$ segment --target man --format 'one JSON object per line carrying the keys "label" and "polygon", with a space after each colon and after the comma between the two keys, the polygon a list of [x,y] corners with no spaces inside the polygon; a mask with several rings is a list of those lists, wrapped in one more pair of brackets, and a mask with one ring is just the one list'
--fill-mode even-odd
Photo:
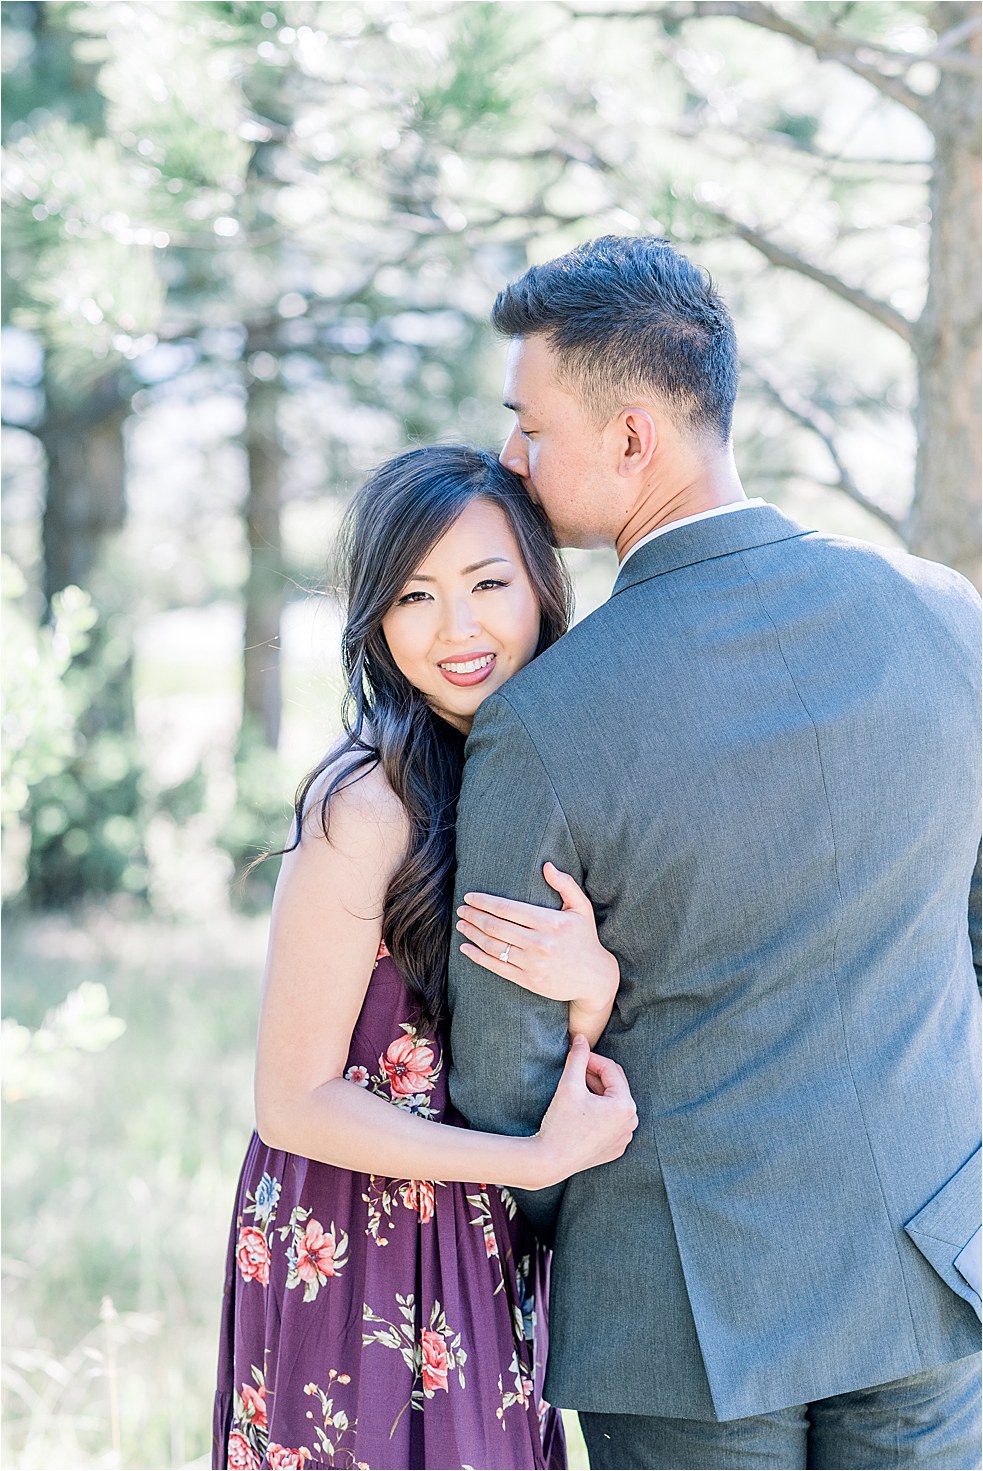
{"label": "man", "polygon": [[[979,963],[979,600],[958,574],[907,555],[809,531],[743,491],[729,444],[738,363],[730,316],[706,277],[663,240],[604,238],[529,272],[499,295],[492,321],[510,341],[505,396],[516,422],[501,455],[548,513],[561,545],[616,547],[621,565],[610,600],[481,705],[470,740],[460,807],[457,890],[557,904],[541,868],[550,859],[585,887],[622,974],[615,1010],[599,1047],[624,1066],[638,1106],[640,1126],[624,1158],[521,1201],[538,1227],[555,1235],[548,1398],[580,1412],[593,1467],[970,1467],[979,1457],[978,1293],[963,1276],[980,1215],[977,967]],[[477,1127],[531,1134],[546,1107],[566,1053],[566,1008],[490,974],[451,949],[452,1097]]]}

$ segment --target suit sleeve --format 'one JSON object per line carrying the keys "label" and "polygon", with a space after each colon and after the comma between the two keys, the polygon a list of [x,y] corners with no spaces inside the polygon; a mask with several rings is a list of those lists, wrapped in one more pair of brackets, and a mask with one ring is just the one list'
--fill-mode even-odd
{"label": "suit sleeve", "polygon": [[[467,891],[483,892],[557,908],[560,898],[544,879],[541,868],[548,859],[581,882],[582,872],[567,823],[546,769],[523,724],[505,697],[497,694],[481,704],[469,742],[458,815],[455,911]],[[448,982],[451,1017],[451,1063],[449,1082],[452,1101],[474,1127],[501,1134],[530,1135],[536,1133],[553,1094],[567,1053],[567,1005],[541,998],[467,960],[460,952],[461,935],[455,930],[451,945]],[[545,1239],[550,1239],[563,1187],[515,1194],[526,1215]]]}

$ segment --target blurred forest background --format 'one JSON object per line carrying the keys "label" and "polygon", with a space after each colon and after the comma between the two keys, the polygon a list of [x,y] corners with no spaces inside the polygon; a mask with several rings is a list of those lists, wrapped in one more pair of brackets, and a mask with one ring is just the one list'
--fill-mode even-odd
{"label": "blurred forest background", "polygon": [[[499,443],[509,420],[499,401],[503,352],[485,323],[496,289],[527,266],[599,233],[664,233],[711,270],[735,312],[744,360],[736,449],[747,487],[812,525],[918,551],[979,579],[979,5],[963,3],[665,3],[286,0],[276,3],[47,2],[3,4],[3,417],[4,1231],[3,1460],[9,1467],[206,1465],[223,1257],[235,1182],[251,1119],[251,1057],[273,861],[242,883],[242,868],[261,847],[282,841],[293,788],[334,736],[340,692],[330,546],[341,508],[368,468],[407,445],[441,439]],[[581,616],[608,594],[611,557],[573,553]]]}

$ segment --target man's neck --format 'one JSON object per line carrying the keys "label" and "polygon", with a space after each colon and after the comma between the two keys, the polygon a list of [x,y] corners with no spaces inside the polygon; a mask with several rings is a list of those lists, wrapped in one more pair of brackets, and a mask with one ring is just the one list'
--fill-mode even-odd
{"label": "man's neck", "polygon": [[730,450],[702,463],[687,476],[678,478],[670,490],[664,485],[653,485],[639,501],[617,537],[615,546],[620,562],[644,536],[676,521],[724,506],[743,502],[747,499]]}

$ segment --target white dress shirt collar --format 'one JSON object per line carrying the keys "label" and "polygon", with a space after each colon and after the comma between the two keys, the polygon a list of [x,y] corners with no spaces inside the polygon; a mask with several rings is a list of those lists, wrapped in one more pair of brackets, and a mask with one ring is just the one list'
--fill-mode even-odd
{"label": "white dress shirt collar", "polygon": [[682,527],[707,519],[753,507],[760,507],[767,504],[761,497],[718,506],[696,514],[671,521],[657,528],[643,537],[631,547],[622,560],[619,569],[623,568],[629,558],[644,545],[658,537]]}

